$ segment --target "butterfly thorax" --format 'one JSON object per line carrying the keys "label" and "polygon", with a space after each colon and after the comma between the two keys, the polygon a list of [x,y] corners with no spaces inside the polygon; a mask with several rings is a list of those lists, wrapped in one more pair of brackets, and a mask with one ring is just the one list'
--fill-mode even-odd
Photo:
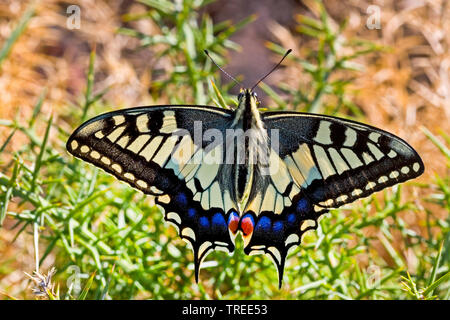
{"label": "butterfly thorax", "polygon": [[237,200],[241,205],[245,205],[248,195],[252,185],[255,171],[263,163],[266,158],[264,155],[268,154],[268,142],[267,133],[264,127],[258,108],[258,103],[256,94],[249,89],[244,89],[239,95],[239,105],[235,111],[235,115],[232,126],[236,138],[234,148],[235,159],[234,166],[234,182]]}

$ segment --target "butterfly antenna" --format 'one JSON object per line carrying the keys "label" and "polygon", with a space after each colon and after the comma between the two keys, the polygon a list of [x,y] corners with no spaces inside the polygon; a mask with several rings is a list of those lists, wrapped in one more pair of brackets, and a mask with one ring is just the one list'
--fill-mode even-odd
{"label": "butterfly antenna", "polygon": [[243,85],[232,76],[219,66],[212,58],[207,50],[204,50],[204,52],[208,57],[216,66],[217,67],[227,76],[237,84],[241,86]]}
{"label": "butterfly antenna", "polygon": [[280,66],[283,61],[287,56],[291,51],[292,53],[292,49],[287,50],[287,51],[279,62],[264,76],[251,88],[251,90],[252,92],[254,88],[258,86],[258,84],[264,80],[267,77]]}

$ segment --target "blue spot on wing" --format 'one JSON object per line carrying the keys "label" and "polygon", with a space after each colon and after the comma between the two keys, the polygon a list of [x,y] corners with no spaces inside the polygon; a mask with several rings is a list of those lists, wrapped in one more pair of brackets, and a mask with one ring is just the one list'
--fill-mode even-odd
{"label": "blue spot on wing", "polygon": [[186,194],[182,192],[181,192],[177,194],[174,199],[177,204],[182,207],[186,207],[188,202],[187,199]]}
{"label": "blue spot on wing", "polygon": [[224,217],[221,213],[217,213],[213,215],[212,220],[212,227],[215,231],[218,230],[226,231],[227,229],[227,225]]}
{"label": "blue spot on wing", "polygon": [[255,228],[255,232],[262,232],[264,233],[269,231],[271,226],[271,220],[270,218],[266,216],[262,216],[259,220]]}
{"label": "blue spot on wing", "polygon": [[207,217],[203,216],[204,217],[200,217],[199,222],[200,226],[203,228],[208,229],[210,227],[210,223]]}
{"label": "blue spot on wing", "polygon": [[303,198],[299,200],[297,204],[297,212],[305,212],[309,211],[309,201],[305,198]]}
{"label": "blue spot on wing", "polygon": [[278,233],[282,232],[284,225],[282,221],[277,221],[273,223],[273,228],[272,226],[273,232]]}
{"label": "blue spot on wing", "polygon": [[241,219],[242,220],[246,219],[250,219],[252,224],[254,225],[255,222],[254,221],[253,215],[249,214],[244,215]]}
{"label": "blue spot on wing", "polygon": [[228,221],[230,222],[230,220],[235,219],[239,219],[239,216],[237,212],[233,210],[230,212],[230,213]]}
{"label": "blue spot on wing", "polygon": [[292,224],[296,221],[296,217],[295,214],[292,213],[288,215],[287,218],[287,222],[291,224]]}
{"label": "blue spot on wing", "polygon": [[196,209],[192,208],[189,208],[188,211],[188,217],[192,219],[196,216],[197,212]]}

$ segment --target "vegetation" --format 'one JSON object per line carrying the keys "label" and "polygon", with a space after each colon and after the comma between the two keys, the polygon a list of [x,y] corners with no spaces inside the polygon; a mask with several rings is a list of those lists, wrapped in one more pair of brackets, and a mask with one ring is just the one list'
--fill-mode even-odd
{"label": "vegetation", "polygon": [[[0,223],[10,222],[17,237],[30,233],[35,255],[35,265],[26,269],[36,284],[35,293],[51,299],[313,299],[450,299],[450,293],[450,175],[434,176],[428,182],[414,181],[390,189],[325,215],[321,220],[319,229],[306,235],[301,246],[290,252],[286,265],[283,287],[279,291],[276,270],[268,257],[244,255],[242,239],[236,238],[236,251],[231,255],[221,252],[214,252],[208,256],[201,269],[199,285],[194,282],[193,254],[186,244],[180,240],[174,228],[166,224],[151,197],[145,196],[94,167],[72,157],[65,152],[65,143],[71,131],[54,121],[55,116],[45,116],[40,111],[46,96],[45,90],[36,101],[31,118],[0,119],[1,130],[7,132],[0,146]],[[240,48],[229,37],[252,21],[254,16],[234,25],[229,22],[215,24],[208,15],[199,13],[209,0],[187,0],[175,3],[164,0],[140,0],[146,7],[145,13],[124,15],[124,21],[150,20],[160,29],[158,34],[145,34],[131,27],[123,27],[118,32],[139,40],[142,47],[170,61],[174,71],[151,85],[152,97],[166,96],[170,103],[214,104],[223,107],[235,104],[235,97],[226,94],[233,83],[222,85],[216,69],[202,52],[206,48],[220,64],[225,65],[226,51]],[[354,79],[364,72],[358,58],[386,48],[358,39],[347,40],[343,33],[347,24],[333,27],[323,6],[318,2],[320,15],[316,19],[305,15],[298,18],[297,35],[309,39],[311,45],[305,55],[293,54],[287,64],[291,68],[301,69],[309,75],[308,87],[298,87],[284,81],[276,88],[260,85],[273,101],[271,109],[319,112],[364,120],[365,112],[349,100]],[[92,50],[86,76],[85,94],[78,107],[66,108],[67,113],[61,116],[74,128],[90,117],[105,111],[109,103],[105,97],[107,89],[95,93],[95,71],[96,51]],[[450,167],[450,137],[443,132],[440,137],[423,128],[421,133],[431,141]],[[6,60],[32,12],[27,10],[22,20],[3,46],[1,58]],[[279,43],[271,43],[267,46],[276,54],[284,54],[285,48]],[[12,260],[0,264],[0,275],[10,273]],[[410,214],[421,217],[419,229],[408,222]],[[56,271],[42,270],[41,266],[51,257]],[[27,142],[11,149],[10,144],[19,135]],[[412,188],[423,190],[424,199],[414,199]],[[16,298],[6,291],[4,298]],[[437,215],[433,210],[446,213]]]}

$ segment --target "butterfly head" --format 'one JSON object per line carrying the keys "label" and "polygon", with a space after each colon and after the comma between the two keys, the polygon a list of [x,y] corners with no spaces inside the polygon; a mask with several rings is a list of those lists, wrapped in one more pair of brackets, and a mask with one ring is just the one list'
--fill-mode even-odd
{"label": "butterfly head", "polygon": [[240,89],[240,91],[238,95],[238,100],[239,104],[244,103],[244,106],[246,101],[250,102],[254,102],[257,105],[259,105],[259,101],[256,92],[255,92],[251,89],[245,88],[247,89]]}
{"label": "butterfly head", "polygon": [[235,116],[234,124],[242,123],[244,130],[254,127],[254,122],[260,122],[259,118],[260,118],[258,109],[259,103],[256,93],[251,89],[245,88],[247,89],[241,89],[238,95],[238,105]]}

